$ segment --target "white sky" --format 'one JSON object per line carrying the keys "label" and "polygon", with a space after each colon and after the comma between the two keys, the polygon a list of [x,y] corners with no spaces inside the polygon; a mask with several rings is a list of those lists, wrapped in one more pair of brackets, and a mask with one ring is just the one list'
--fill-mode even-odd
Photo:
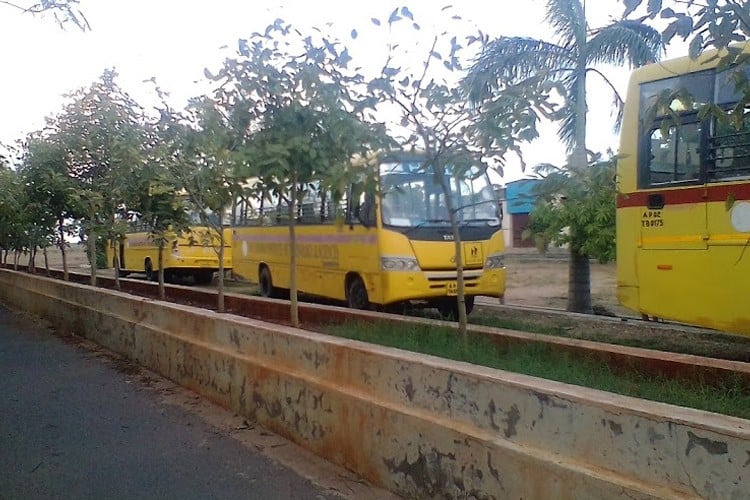
{"label": "white sky", "polygon": [[[59,112],[64,101],[62,95],[97,80],[105,68],[117,68],[120,84],[142,104],[148,103],[148,87],[141,82],[155,76],[163,89],[171,92],[177,106],[182,108],[186,99],[208,91],[203,75],[204,68],[218,69],[227,53],[223,46],[236,47],[237,39],[262,30],[278,16],[300,28],[333,22],[331,30],[350,44],[361,45],[353,55],[360,65],[382,66],[387,40],[373,40],[370,17],[385,19],[394,8],[405,3],[388,0],[377,2],[330,0],[254,0],[82,0],[80,6],[90,23],[93,31],[82,33],[73,27],[61,31],[51,17],[35,18],[0,4],[0,63],[3,75],[0,84],[0,142],[10,143],[44,126],[44,117]],[[545,1],[539,0],[455,0],[455,11],[491,36],[528,36],[552,40],[552,32],[543,22]],[[612,133],[611,96],[599,82],[591,82],[588,147],[593,150],[617,149],[617,137]],[[545,126],[540,140],[525,149],[524,156],[528,166],[543,162],[564,163],[564,153],[554,134],[554,127]],[[446,21],[440,9],[451,1],[411,0],[408,5],[427,40],[437,33],[431,24]],[[588,19],[592,27],[604,25],[610,17],[622,15],[622,3],[617,0],[597,0],[588,2]],[[624,95],[628,71],[605,67],[606,72]],[[510,158],[505,170],[505,181],[523,176],[516,160]],[[361,33],[354,43],[348,35],[354,27]]]}

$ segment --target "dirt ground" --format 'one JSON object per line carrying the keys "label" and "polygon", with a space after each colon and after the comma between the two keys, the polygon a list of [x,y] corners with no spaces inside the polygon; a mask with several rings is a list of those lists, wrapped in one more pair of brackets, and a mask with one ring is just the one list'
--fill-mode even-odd
{"label": "dirt ground", "polygon": [[[510,250],[506,258],[507,271],[505,304],[566,309],[568,290],[568,262],[566,254],[559,252],[548,255],[541,255],[533,250]],[[628,310],[619,307],[616,295],[616,263],[602,264],[591,262],[591,285],[592,303],[619,314]]]}
{"label": "dirt ground", "polygon": [[[533,249],[508,249],[506,261],[507,269],[506,304],[566,309],[568,277],[568,266],[567,255],[563,252],[554,252],[543,256]],[[614,263],[604,265],[592,262],[591,267],[591,279],[592,301],[595,305],[601,306],[619,314],[628,312],[624,309],[619,307],[616,298],[616,280]],[[77,272],[87,272],[89,267],[83,247],[79,245],[73,245],[68,252],[69,270]],[[48,249],[48,257],[51,267],[61,268],[61,259],[59,249]],[[43,257],[39,255],[37,259],[37,267],[44,267]],[[22,258],[22,264],[26,263]]]}

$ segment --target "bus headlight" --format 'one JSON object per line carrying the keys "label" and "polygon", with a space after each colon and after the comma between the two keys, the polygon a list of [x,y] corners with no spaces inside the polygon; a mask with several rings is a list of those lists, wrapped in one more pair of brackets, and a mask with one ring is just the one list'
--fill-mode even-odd
{"label": "bus headlight", "polygon": [[420,268],[416,258],[410,257],[381,257],[381,269],[384,271],[419,271]]}
{"label": "bus headlight", "polygon": [[487,257],[485,264],[485,269],[499,269],[505,267],[504,262],[504,254],[493,254]]}

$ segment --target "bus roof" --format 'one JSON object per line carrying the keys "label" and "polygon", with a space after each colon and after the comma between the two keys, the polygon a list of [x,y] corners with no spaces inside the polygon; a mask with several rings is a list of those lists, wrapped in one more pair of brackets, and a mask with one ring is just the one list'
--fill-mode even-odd
{"label": "bus roof", "polygon": [[[685,56],[662,61],[643,66],[633,71],[631,78],[631,83],[637,83],[655,81],[679,75],[697,72],[715,68],[721,60],[715,56],[719,53],[716,49],[704,51],[697,59],[693,59],[688,56]],[[731,45],[736,48],[740,48],[745,53],[750,54],[750,41]]]}

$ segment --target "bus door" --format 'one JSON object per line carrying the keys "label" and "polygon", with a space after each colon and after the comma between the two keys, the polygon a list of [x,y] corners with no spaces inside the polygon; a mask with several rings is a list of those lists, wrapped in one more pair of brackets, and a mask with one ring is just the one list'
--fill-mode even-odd
{"label": "bus door", "polygon": [[640,309],[642,313],[668,318],[684,316],[684,309],[701,295],[701,270],[707,248],[707,222],[706,189],[701,168],[703,154],[701,146],[705,127],[696,115],[682,117],[680,126],[658,123],[643,137],[639,158],[639,187],[643,188],[638,195],[640,237],[637,268],[640,284]]}

